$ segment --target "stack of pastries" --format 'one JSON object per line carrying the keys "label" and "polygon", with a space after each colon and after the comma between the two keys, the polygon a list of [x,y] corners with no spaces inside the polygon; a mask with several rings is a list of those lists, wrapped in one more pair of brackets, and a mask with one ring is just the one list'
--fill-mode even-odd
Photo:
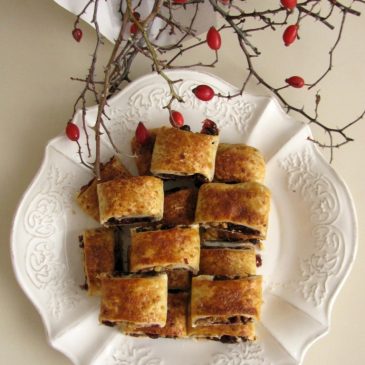
{"label": "stack of pastries", "polygon": [[[101,224],[100,228],[86,230],[80,237],[80,245],[83,249],[84,267],[86,280],[85,287],[90,295],[99,295],[101,299],[99,320],[105,325],[118,326],[123,333],[134,336],[178,338],[205,338],[225,342],[252,341],[256,339],[255,323],[260,317],[262,298],[262,277],[256,274],[256,268],[261,263],[257,250],[262,249],[262,242],[266,237],[270,204],[270,191],[262,184],[265,173],[265,163],[262,155],[257,149],[241,144],[231,144],[219,143],[219,136],[173,128],[162,128],[150,130],[148,141],[142,144],[134,137],[131,143],[140,176],[132,176],[117,158],[113,158],[102,166],[100,181],[92,180],[82,188],[76,200],[82,209]],[[130,242],[121,239],[121,232],[128,231]],[[172,180],[177,187],[167,188]]]}

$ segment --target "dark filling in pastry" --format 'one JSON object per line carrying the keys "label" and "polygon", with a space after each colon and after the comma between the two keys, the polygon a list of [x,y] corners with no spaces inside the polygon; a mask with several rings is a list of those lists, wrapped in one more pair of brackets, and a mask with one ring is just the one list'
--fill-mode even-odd
{"label": "dark filling in pastry", "polygon": [[219,341],[223,343],[237,343],[239,339],[243,342],[247,342],[248,340],[249,339],[245,336],[234,336],[224,335],[219,338],[211,338],[211,339]]}
{"label": "dark filling in pastry", "polygon": [[225,324],[246,324],[252,321],[252,318],[247,317],[243,316],[232,316],[230,317],[225,318],[217,317],[209,317],[198,319],[195,323],[197,326],[202,325],[211,325],[220,324],[218,325]]}
{"label": "dark filling in pastry", "polygon": [[[155,231],[160,230],[166,230],[176,228],[177,226],[169,224],[163,224],[161,225],[152,226],[140,227],[136,228],[136,232],[138,233],[143,232]],[[186,225],[179,225],[178,228],[182,229],[186,229],[191,228],[190,226]]]}
{"label": "dark filling in pastry", "polygon": [[189,125],[184,125],[178,129],[181,129],[179,130],[189,131],[190,133],[191,129]]}
{"label": "dark filling in pastry", "polygon": [[260,254],[257,254],[256,257],[256,267],[261,267],[262,265],[262,258]]}
{"label": "dark filling in pastry", "polygon": [[[218,236],[216,240],[220,241],[231,242],[239,242],[237,243],[244,242],[248,242],[254,245],[259,245],[261,241],[260,240],[255,238],[243,239],[242,237],[229,235],[229,233],[233,233],[237,231],[229,231],[225,228],[222,228],[218,227],[217,236]],[[206,232],[208,228],[204,227],[200,227],[202,232]],[[216,241],[211,239],[207,239],[207,241]],[[250,228],[244,227],[248,229]]]}
{"label": "dark filling in pastry", "polygon": [[[205,183],[209,182],[209,179],[203,175],[198,173],[190,175],[188,174],[183,173],[180,175],[169,174],[165,173],[166,174],[158,174],[157,176],[164,180],[173,180],[180,179],[186,177],[193,177],[195,185],[200,184],[199,186]],[[179,187],[176,191],[180,190],[180,188]],[[174,189],[171,189],[171,191],[172,193]]]}
{"label": "dark filling in pastry", "polygon": [[116,324],[116,323],[108,321],[102,321],[102,325],[103,324],[110,327],[114,327]]}
{"label": "dark filling in pastry", "polygon": [[260,235],[260,232],[257,230],[241,225],[234,224],[230,223],[227,223],[227,229],[230,231],[234,232],[238,232],[249,235]]}
{"label": "dark filling in pastry", "polygon": [[195,174],[194,177],[194,182],[195,186],[199,187],[204,184],[209,182],[209,179],[201,174]]}
{"label": "dark filling in pastry", "polygon": [[186,188],[182,187],[174,187],[174,188],[167,190],[164,192],[165,196],[170,194],[175,193]]}
{"label": "dark filling in pastry", "polygon": [[118,219],[113,217],[113,218],[108,219],[107,224],[108,226],[112,226],[116,225],[125,224],[146,223],[149,223],[154,222],[154,218],[152,217],[148,217],[128,218],[124,218]]}
{"label": "dark filling in pastry", "polygon": [[239,275],[235,276],[216,275],[215,275],[213,279],[213,281],[223,281],[236,279],[240,279],[241,277]]}
{"label": "dark filling in pastry", "polygon": [[175,339],[179,337],[175,336],[160,336],[159,334],[155,334],[144,332],[139,334],[135,333],[131,334],[132,333],[127,334],[133,337],[144,337],[146,336],[152,339],[163,338],[168,338]]}
{"label": "dark filling in pastry", "polygon": [[[80,248],[84,249],[84,242],[83,235],[79,235],[78,239],[79,241],[79,246]],[[79,285],[80,289],[85,290],[87,291],[88,289],[88,285],[86,276],[85,275],[85,280],[84,284]],[[84,255],[84,250],[83,253]]]}
{"label": "dark filling in pastry", "polygon": [[88,291],[86,290],[88,290],[88,286],[87,281],[85,276],[85,283],[79,286],[80,288],[80,289]]}
{"label": "dark filling in pastry", "polygon": [[114,233],[114,271],[121,272],[123,271],[122,249],[122,244],[119,233],[120,232],[116,231]]}

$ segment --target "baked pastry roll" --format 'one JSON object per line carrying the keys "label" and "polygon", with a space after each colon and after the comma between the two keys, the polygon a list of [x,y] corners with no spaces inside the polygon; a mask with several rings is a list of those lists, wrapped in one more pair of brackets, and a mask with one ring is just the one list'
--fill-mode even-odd
{"label": "baked pastry roll", "polygon": [[155,326],[162,327],[166,325],[167,311],[167,275],[164,273],[154,276],[149,276],[145,277],[132,275],[128,276],[115,277],[105,274],[101,274],[101,301],[99,319],[101,323],[112,326],[116,324],[129,324],[131,323],[140,327]]}
{"label": "baked pastry roll", "polygon": [[257,242],[255,240],[265,239],[267,231],[271,195],[269,189],[260,183],[252,182],[246,183],[232,184],[216,183],[204,184],[199,191],[195,217],[195,221],[201,224],[203,229],[212,231],[238,233],[238,235],[233,235],[232,240]]}
{"label": "baked pastry roll", "polygon": [[100,295],[100,280],[99,275],[102,273],[111,273],[115,271],[120,271],[122,267],[122,257],[121,248],[117,234],[114,230],[103,228],[85,230],[80,238],[81,247],[83,248],[84,258],[84,269],[86,281],[86,287],[89,295]]}
{"label": "baked pastry roll", "polygon": [[232,278],[243,277],[251,275],[256,275],[256,253],[254,248],[241,249],[219,248],[201,248],[199,275],[205,275],[222,276]]}
{"label": "baked pastry roll", "polygon": [[135,336],[147,336],[151,338],[157,338],[161,337],[168,338],[182,338],[187,337],[186,319],[187,315],[187,300],[188,296],[187,293],[168,293],[168,304],[166,325],[162,327],[155,326],[141,327],[131,324],[126,324],[121,327],[124,334]]}
{"label": "baked pastry roll", "polygon": [[219,341],[225,343],[233,343],[251,341],[257,340],[256,339],[255,325],[254,322],[250,321],[244,324],[242,323],[234,324],[226,325],[228,324],[214,325],[191,327],[191,318],[188,318],[188,325],[187,323],[189,337],[209,339]]}
{"label": "baked pastry roll", "polygon": [[136,156],[136,164],[139,175],[150,175],[151,162],[152,158],[152,154],[154,146],[157,133],[160,128],[154,129],[149,129],[150,137],[147,142],[143,145],[139,143],[135,136],[131,141],[131,146],[133,154]]}
{"label": "baked pastry roll", "polygon": [[173,270],[170,270],[166,271],[166,272],[168,276],[168,289],[171,290],[181,290],[185,291],[190,289],[191,285],[191,272],[187,270],[181,269],[177,269]]}
{"label": "baked pastry roll", "polygon": [[214,325],[247,323],[253,319],[259,319],[262,300],[262,280],[261,276],[253,276],[245,278],[226,280],[218,279],[212,276],[204,275],[192,278],[191,304],[190,310],[191,316],[191,327]]}
{"label": "baked pastry roll", "polygon": [[101,164],[100,171],[101,177],[101,181],[97,182],[96,178],[92,179],[89,183],[82,187],[76,199],[78,204],[84,212],[99,222],[99,206],[97,192],[97,185],[99,182],[103,182],[111,180],[117,178],[127,178],[132,176],[126,168],[116,156],[113,156],[106,164]]}
{"label": "baked pastry roll", "polygon": [[242,144],[228,144],[220,143],[218,147],[216,158],[215,171],[215,180],[222,182],[231,183],[254,181],[262,183],[265,176],[265,163],[264,158],[260,151],[253,147]]}
{"label": "baked pastry roll", "polygon": [[150,222],[158,221],[162,219],[163,213],[163,204],[164,199],[163,184],[162,180],[151,176],[138,176],[127,179],[116,179],[106,182],[98,184],[97,189],[99,202],[100,222],[106,226]]}
{"label": "baked pastry roll", "polygon": [[183,226],[166,229],[147,231],[143,229],[139,232],[138,228],[131,230],[130,263],[129,267],[131,272],[153,271],[162,271],[174,269],[185,269],[197,273],[199,269],[200,247],[200,243],[199,228],[197,224],[193,226]]}
{"label": "baked pastry roll", "polygon": [[175,128],[161,128],[157,135],[152,155],[151,170],[151,174],[164,178],[173,178],[175,177],[201,175],[208,181],[212,181],[214,174],[215,158],[219,140],[218,136],[209,135],[187,131]]}
{"label": "baked pastry roll", "polygon": [[189,225],[194,223],[195,210],[196,206],[197,198],[197,189],[193,188],[177,188],[169,191],[165,191],[164,204],[164,211],[162,223],[169,225]]}

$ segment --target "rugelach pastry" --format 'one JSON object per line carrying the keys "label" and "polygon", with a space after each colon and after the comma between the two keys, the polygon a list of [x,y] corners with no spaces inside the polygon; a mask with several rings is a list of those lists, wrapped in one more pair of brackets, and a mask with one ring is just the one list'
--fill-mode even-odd
{"label": "rugelach pastry", "polygon": [[203,240],[223,239],[225,235],[228,241],[249,242],[256,244],[262,239],[266,239],[270,206],[270,193],[269,189],[260,183],[252,182],[232,184],[217,183],[203,184],[199,191],[195,217],[195,222],[201,224],[203,233]]}
{"label": "rugelach pastry", "polygon": [[256,338],[255,330],[255,326],[254,322],[250,321],[244,324],[243,323],[231,324],[211,325],[205,326],[191,327],[191,318],[188,318],[188,335],[189,337],[214,340],[219,341],[223,343],[233,343],[250,341],[254,341]]}
{"label": "rugelach pastry", "polygon": [[122,256],[118,233],[111,229],[101,228],[85,230],[82,236],[80,236],[80,245],[83,249],[84,263],[84,268],[86,283],[85,287],[87,288],[89,295],[100,295],[100,287],[101,285],[99,275],[102,273],[112,273],[115,271],[120,271],[122,268]]}
{"label": "rugelach pastry", "polygon": [[150,176],[139,176],[126,179],[116,179],[106,182],[98,184],[97,189],[99,202],[100,222],[106,226],[151,222],[160,221],[163,216],[163,208],[164,200],[163,183],[160,179]]}
{"label": "rugelach pastry", "polygon": [[164,204],[164,211],[162,223],[169,225],[190,225],[194,223],[194,219],[197,199],[198,190],[195,188],[190,188],[186,187],[182,188],[173,189],[169,191],[165,191]]}
{"label": "rugelach pastry", "polygon": [[191,318],[191,327],[218,325],[239,324],[244,324],[254,319],[259,319],[260,315],[262,299],[262,280],[261,276],[252,276],[244,278],[228,280],[206,275],[193,277],[192,281],[191,300],[190,312]]}
{"label": "rugelach pastry", "polygon": [[121,326],[121,328],[124,334],[135,336],[147,336],[151,338],[157,338],[161,337],[166,338],[183,338],[187,337],[187,322],[186,324],[187,313],[188,293],[168,293],[168,305],[166,325],[162,327],[155,326],[145,327],[139,327],[132,324],[128,324]]}
{"label": "rugelach pastry", "polygon": [[101,181],[97,182],[96,178],[92,179],[89,183],[82,187],[76,199],[78,204],[84,212],[99,222],[99,206],[97,192],[97,185],[99,182],[103,182],[111,180],[117,178],[127,178],[132,176],[126,168],[116,156],[114,156],[106,163],[101,165],[100,171],[101,177]]}
{"label": "rugelach pastry", "polygon": [[231,278],[246,277],[244,276],[256,275],[256,252],[254,248],[235,249],[229,248],[202,248],[200,254],[200,262],[199,275],[209,275],[226,277]]}
{"label": "rugelach pastry", "polygon": [[150,137],[146,143],[142,145],[137,140],[135,135],[131,141],[131,146],[133,154],[136,156],[136,164],[139,175],[149,175],[152,173],[150,172],[151,164],[152,154],[154,146],[157,133],[159,128],[154,129],[149,129]]}
{"label": "rugelach pastry", "polygon": [[151,173],[156,176],[167,179],[185,176],[193,176],[200,175],[208,181],[212,181],[214,176],[215,158],[219,140],[219,136],[215,136],[192,132],[174,128],[167,128],[163,127],[158,132],[153,150],[151,166]]}
{"label": "rugelach pastry", "polygon": [[214,180],[227,183],[234,183],[254,181],[262,183],[265,176],[265,163],[264,158],[260,151],[253,147],[242,144],[231,144],[219,143],[217,153],[215,167],[215,176]]}
{"label": "rugelach pastry", "polygon": [[167,311],[167,275],[164,273],[158,275],[145,277],[133,275],[117,277],[105,274],[101,274],[101,302],[99,318],[100,322],[107,325],[112,326],[116,324],[132,324],[141,327],[155,326],[162,327],[166,325]]}
{"label": "rugelach pastry", "polygon": [[177,269],[183,269],[191,271],[196,274],[199,270],[200,244],[199,228],[197,224],[192,226],[180,226],[172,228],[162,229],[147,231],[143,228],[141,229],[137,228],[131,230],[130,263],[129,270],[132,272],[155,271],[163,271]]}

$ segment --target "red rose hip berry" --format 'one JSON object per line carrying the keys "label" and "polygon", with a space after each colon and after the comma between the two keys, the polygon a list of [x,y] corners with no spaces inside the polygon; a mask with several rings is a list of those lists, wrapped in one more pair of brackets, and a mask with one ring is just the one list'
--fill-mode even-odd
{"label": "red rose hip berry", "polygon": [[215,27],[211,27],[207,33],[207,38],[206,36],[207,43],[210,48],[214,50],[216,50],[220,49],[221,45],[221,38],[220,34],[216,29]]}
{"label": "red rose hip berry", "polygon": [[138,31],[138,26],[134,23],[133,23],[130,28],[130,33],[132,34],[136,34]]}
{"label": "red rose hip berry", "polygon": [[298,88],[302,88],[304,86],[305,82],[303,78],[299,76],[290,76],[292,77],[288,78],[285,80],[287,84],[293,87]]}
{"label": "red rose hip berry", "polygon": [[179,112],[174,110],[172,110],[170,114],[170,122],[173,127],[178,128],[182,127],[184,124],[184,119],[183,115]]}
{"label": "red rose hip berry", "polygon": [[78,141],[80,134],[79,129],[77,125],[71,122],[68,122],[66,128],[66,134],[67,138],[71,140],[72,141]]}
{"label": "red rose hip berry", "polygon": [[79,28],[74,28],[72,32],[72,35],[74,39],[78,42],[82,39],[83,33],[81,29]]}
{"label": "red rose hip berry", "polygon": [[288,46],[292,44],[296,39],[298,34],[298,30],[299,28],[297,24],[293,24],[295,25],[291,25],[286,28],[283,34],[283,39],[285,46]]}
{"label": "red rose hip berry", "polygon": [[209,101],[215,96],[214,91],[210,86],[202,84],[203,85],[199,85],[195,88],[192,91],[196,97],[200,100],[205,101]]}
{"label": "red rose hip berry", "polygon": [[297,0],[281,0],[281,3],[283,7],[289,10],[293,10],[297,5]]}
{"label": "red rose hip berry", "polygon": [[150,137],[150,133],[143,123],[144,122],[139,122],[137,127],[136,130],[135,135],[136,139],[139,144],[144,145],[149,142]]}

